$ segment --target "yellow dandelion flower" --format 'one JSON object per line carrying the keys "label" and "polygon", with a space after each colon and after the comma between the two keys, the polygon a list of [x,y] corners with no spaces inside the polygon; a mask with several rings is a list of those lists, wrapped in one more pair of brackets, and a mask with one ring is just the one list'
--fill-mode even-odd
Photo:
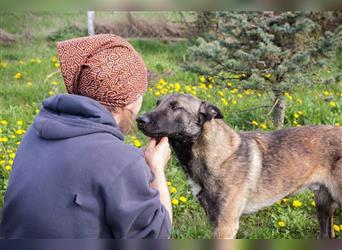
{"label": "yellow dandelion flower", "polygon": [[278,221],[278,223],[277,223],[279,227],[284,228],[286,225],[284,221]]}
{"label": "yellow dandelion flower", "polygon": [[6,126],[7,124],[8,126],[8,122],[5,120],[1,120],[0,123],[1,124]]}
{"label": "yellow dandelion flower", "polygon": [[15,153],[12,153],[8,156],[13,159],[15,158]]}
{"label": "yellow dandelion flower", "polygon": [[340,230],[342,231],[342,223],[340,226]]}
{"label": "yellow dandelion flower", "polygon": [[243,98],[243,95],[242,94],[238,94],[237,97],[239,98]]}
{"label": "yellow dandelion flower", "polygon": [[0,67],[5,69],[7,67],[7,63],[2,62],[1,64],[0,62]]}
{"label": "yellow dandelion flower", "polygon": [[288,198],[284,198],[281,200],[285,203],[289,202],[288,201]]}
{"label": "yellow dandelion flower", "polygon": [[254,120],[252,120],[251,123],[252,125],[257,126],[258,126],[258,122]]}
{"label": "yellow dandelion flower", "polygon": [[247,95],[251,95],[255,92],[253,90],[249,89],[248,89],[243,92]]}
{"label": "yellow dandelion flower", "polygon": [[177,199],[172,199],[172,204],[175,206],[179,205],[179,200]]}
{"label": "yellow dandelion flower", "polygon": [[265,129],[267,129],[267,124],[265,123],[261,123],[260,126],[260,128]]}
{"label": "yellow dandelion flower", "polygon": [[268,73],[269,74],[264,74],[263,76],[268,79],[271,79],[272,78],[272,74]]}
{"label": "yellow dandelion flower", "polygon": [[293,116],[296,118],[299,118],[299,114],[295,113],[294,114]]}
{"label": "yellow dandelion flower", "polygon": [[200,82],[206,82],[206,78],[203,76],[202,75],[199,79]]}
{"label": "yellow dandelion flower", "polygon": [[235,88],[230,91],[233,95],[234,94],[238,92],[238,90],[239,89]]}
{"label": "yellow dandelion flower", "polygon": [[20,145],[20,141],[15,144]]}
{"label": "yellow dandelion flower", "polygon": [[325,91],[324,90],[323,95],[328,96],[332,94],[328,91]]}
{"label": "yellow dandelion flower", "polygon": [[298,125],[298,123],[295,119],[293,122],[294,125]]}
{"label": "yellow dandelion flower", "polygon": [[56,81],[52,81],[51,84],[54,85],[58,85],[58,82]]}
{"label": "yellow dandelion flower", "polygon": [[189,92],[190,90],[191,92],[191,87],[188,85],[186,85],[185,88],[185,90]]}
{"label": "yellow dandelion flower", "polygon": [[55,56],[53,56],[50,58],[51,62],[56,63],[57,61],[57,57]]}
{"label": "yellow dandelion flower", "polygon": [[221,98],[221,100],[224,106],[227,106],[228,105],[228,101],[224,98]]}
{"label": "yellow dandelion flower", "polygon": [[13,164],[13,160],[11,159],[7,162],[11,165]]}
{"label": "yellow dandelion flower", "polygon": [[170,186],[173,184],[169,181],[167,181],[167,186],[171,187]]}
{"label": "yellow dandelion flower", "polygon": [[296,101],[298,104],[302,104],[302,100],[298,98],[297,97]]}
{"label": "yellow dandelion flower", "polygon": [[12,169],[13,168],[9,165],[6,165],[5,168],[7,171],[11,171]]}
{"label": "yellow dandelion flower", "polygon": [[48,93],[51,97],[52,95],[53,97],[54,93],[53,91],[49,91]]}
{"label": "yellow dandelion flower", "polygon": [[187,202],[187,198],[184,196],[180,196],[179,200],[183,203],[186,203]]}
{"label": "yellow dandelion flower", "polygon": [[233,83],[231,82],[227,82],[227,86],[233,86]]}
{"label": "yellow dandelion flower", "polygon": [[162,94],[158,91],[157,90],[154,94],[156,97],[161,95]]}
{"label": "yellow dandelion flower", "polygon": [[315,201],[312,201],[311,204],[314,208],[316,205]]}
{"label": "yellow dandelion flower", "polygon": [[338,123],[335,123],[335,126],[341,126],[340,123],[336,122]]}
{"label": "yellow dandelion flower", "polygon": [[175,91],[178,92],[180,91],[181,87],[181,86],[179,83],[175,83],[174,86]]}
{"label": "yellow dandelion flower", "polygon": [[14,132],[19,135],[21,135],[25,133],[25,130],[21,129],[17,130]]}
{"label": "yellow dandelion flower", "polygon": [[160,79],[159,82],[159,84],[166,85],[167,83],[164,79]]}
{"label": "yellow dandelion flower", "polygon": [[17,123],[17,125],[22,126],[23,125],[23,121],[22,120],[18,120]]}
{"label": "yellow dandelion flower", "polygon": [[54,67],[57,68],[61,67],[60,66],[60,63],[56,62],[55,64],[54,62]]}
{"label": "yellow dandelion flower", "polygon": [[136,139],[133,140],[133,144],[135,147],[139,147],[138,148],[142,146],[142,144],[140,140]]}
{"label": "yellow dandelion flower", "polygon": [[14,76],[15,79],[19,79],[22,78],[22,74],[19,72],[17,72]]}
{"label": "yellow dandelion flower", "polygon": [[237,103],[237,100],[234,99],[230,102],[234,105],[238,104]]}
{"label": "yellow dandelion flower", "polygon": [[8,142],[8,138],[7,137],[3,137],[2,140],[4,142]]}
{"label": "yellow dandelion flower", "polygon": [[195,96],[196,96],[197,92],[195,91],[191,91],[191,94]]}
{"label": "yellow dandelion flower", "polygon": [[213,87],[212,83],[211,85],[210,83],[208,86],[209,89],[212,89]]}
{"label": "yellow dandelion flower", "polygon": [[32,86],[32,82],[30,81],[28,81],[27,84],[28,86]]}
{"label": "yellow dandelion flower", "polygon": [[339,232],[341,230],[340,226],[339,226],[335,224],[334,223],[333,228],[335,232]]}
{"label": "yellow dandelion flower", "polygon": [[173,194],[177,192],[177,189],[174,187],[170,187],[170,193]]}
{"label": "yellow dandelion flower", "polygon": [[303,112],[302,111],[298,111],[296,112],[300,115],[303,115]]}
{"label": "yellow dandelion flower", "polygon": [[330,101],[329,104],[330,107],[335,108],[336,106],[336,102],[334,101]]}
{"label": "yellow dandelion flower", "polygon": [[294,98],[287,92],[286,91],[284,95],[290,100],[292,100]]}
{"label": "yellow dandelion flower", "polygon": [[298,208],[302,206],[302,203],[298,200],[294,200],[292,204],[294,206],[292,207]]}

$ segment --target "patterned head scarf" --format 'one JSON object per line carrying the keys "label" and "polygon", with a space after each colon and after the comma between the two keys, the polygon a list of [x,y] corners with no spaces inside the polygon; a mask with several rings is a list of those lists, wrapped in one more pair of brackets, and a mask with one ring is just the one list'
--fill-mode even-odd
{"label": "patterned head scarf", "polygon": [[127,41],[120,37],[108,34],[102,34],[89,37],[85,37],[59,42],[57,44],[57,49],[61,67],[62,74],[68,93],[80,95],[89,97],[107,106],[114,107],[123,107],[137,100],[147,89],[147,69],[141,57]]}

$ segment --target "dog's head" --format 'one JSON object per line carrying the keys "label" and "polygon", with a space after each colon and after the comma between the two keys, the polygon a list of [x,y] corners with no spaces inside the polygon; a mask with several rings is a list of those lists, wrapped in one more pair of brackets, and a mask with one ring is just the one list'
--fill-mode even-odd
{"label": "dog's head", "polygon": [[177,94],[171,94],[162,97],[158,100],[155,109],[142,115],[137,118],[137,124],[139,129],[147,136],[155,138],[166,136],[170,138],[180,139],[187,138],[193,138],[199,136],[202,130],[202,127],[205,122],[212,119],[222,119],[223,116],[220,110],[215,106],[206,101],[203,101],[191,95]]}

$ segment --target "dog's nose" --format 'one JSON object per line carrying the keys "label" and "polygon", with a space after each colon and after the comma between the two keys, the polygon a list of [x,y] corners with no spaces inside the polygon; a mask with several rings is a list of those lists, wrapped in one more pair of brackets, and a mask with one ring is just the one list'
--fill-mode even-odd
{"label": "dog's nose", "polygon": [[145,115],[143,115],[139,116],[136,120],[136,121],[139,127],[142,127],[146,124],[150,122],[150,121],[149,117]]}

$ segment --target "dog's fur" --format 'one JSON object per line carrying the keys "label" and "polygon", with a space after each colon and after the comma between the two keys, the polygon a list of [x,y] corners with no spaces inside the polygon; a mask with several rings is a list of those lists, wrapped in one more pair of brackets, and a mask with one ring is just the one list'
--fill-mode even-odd
{"label": "dog's fur", "polygon": [[331,126],[312,126],[284,129],[272,133],[250,132],[237,133],[224,123],[222,114],[218,108],[208,102],[202,101],[191,95],[173,94],[160,98],[155,109],[137,118],[139,129],[148,136],[153,137],[169,136],[170,143],[186,173],[193,183],[199,187],[196,195],[206,212],[215,229],[213,234],[217,238],[235,238],[239,225],[239,219],[242,214],[251,213],[270,205],[288,195],[293,194],[305,188],[310,188],[314,191],[321,238],[333,238],[332,218],[337,205],[342,206],[342,128]]}

